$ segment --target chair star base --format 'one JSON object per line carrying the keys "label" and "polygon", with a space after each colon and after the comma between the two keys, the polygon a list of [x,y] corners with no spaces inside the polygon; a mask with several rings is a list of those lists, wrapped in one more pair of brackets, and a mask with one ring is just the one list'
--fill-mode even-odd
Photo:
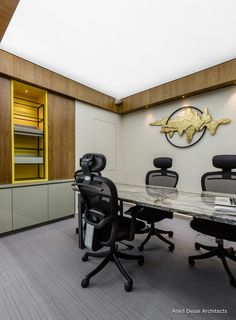
{"label": "chair star base", "polygon": [[89,280],[105,267],[110,261],[115,263],[116,266],[126,280],[124,287],[127,292],[131,291],[133,286],[133,280],[125,270],[119,260],[119,258],[123,259],[132,260],[138,260],[138,265],[143,265],[144,261],[144,257],[141,255],[131,255],[118,251],[118,246],[114,245],[109,250],[101,252],[86,252],[82,258],[82,261],[87,261],[89,257],[104,258],[101,263],[82,280],[81,285],[84,288],[88,287],[89,283]]}
{"label": "chair star base", "polygon": [[166,231],[156,228],[155,229],[155,224],[156,223],[152,222],[150,228],[143,230],[137,233],[148,233],[147,237],[145,239],[138,248],[139,251],[143,251],[144,245],[148,242],[151,237],[151,236],[155,235],[156,236],[161,240],[166,243],[169,244],[169,250],[172,251],[173,251],[175,247],[174,244],[162,236],[162,234],[167,234],[170,236],[168,237],[173,237],[173,232],[171,231]]}
{"label": "chair star base", "polygon": [[226,257],[234,261],[236,261],[235,250],[234,252],[233,248],[229,248],[225,249],[223,246],[223,240],[217,240],[218,245],[217,247],[207,246],[203,245],[199,243],[195,243],[195,247],[198,251],[201,247],[209,252],[194,256],[190,256],[188,259],[189,264],[193,266],[194,266],[195,262],[195,260],[201,260],[216,256],[220,258],[225,269],[228,275],[230,282],[231,285],[236,288],[236,281],[229,268],[228,264],[226,260]]}

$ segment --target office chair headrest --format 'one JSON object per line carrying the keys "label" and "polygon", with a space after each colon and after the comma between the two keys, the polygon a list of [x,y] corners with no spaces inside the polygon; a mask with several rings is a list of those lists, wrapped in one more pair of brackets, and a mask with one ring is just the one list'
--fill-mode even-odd
{"label": "office chair headrest", "polygon": [[153,163],[156,168],[160,168],[164,170],[172,167],[172,158],[166,157],[158,157],[153,160]]}
{"label": "office chair headrest", "polygon": [[235,169],[236,167],[236,155],[217,155],[212,158],[212,163],[214,167],[219,168],[224,170],[228,170]]}
{"label": "office chair headrest", "polygon": [[103,154],[95,153],[87,153],[81,158],[80,159],[80,164],[81,168],[84,173],[93,172],[100,172],[105,168],[106,164],[106,159],[104,155]]}

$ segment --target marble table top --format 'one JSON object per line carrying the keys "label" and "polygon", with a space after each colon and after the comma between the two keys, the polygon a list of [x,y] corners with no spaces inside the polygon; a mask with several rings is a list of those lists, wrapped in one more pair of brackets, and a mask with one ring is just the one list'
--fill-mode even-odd
{"label": "marble table top", "polygon": [[[214,202],[216,196],[231,196],[233,195],[220,193],[206,192],[194,192],[181,190],[173,188],[169,188],[156,186],[136,185],[117,183],[116,184],[119,199],[124,201],[154,208],[157,208],[169,211],[212,220],[236,225],[236,210],[231,212],[221,211],[216,211]],[[236,197],[236,195],[232,196]]]}

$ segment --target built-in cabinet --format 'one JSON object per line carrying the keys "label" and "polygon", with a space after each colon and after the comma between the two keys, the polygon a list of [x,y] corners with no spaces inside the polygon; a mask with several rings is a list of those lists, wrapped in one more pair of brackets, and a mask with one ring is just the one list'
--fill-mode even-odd
{"label": "built-in cabinet", "polygon": [[13,162],[12,175],[13,183],[18,182],[40,181],[47,180],[48,176],[47,155],[47,92],[43,90],[18,82],[12,81],[12,147],[12,164]]}
{"label": "built-in cabinet", "polygon": [[13,230],[22,228],[38,224],[44,222],[48,221],[48,206],[47,202],[48,198],[47,191],[47,186],[41,185],[39,186],[32,186],[15,188],[12,190],[13,210]]}
{"label": "built-in cabinet", "polygon": [[9,188],[5,189],[1,189],[0,192],[0,233],[2,233],[7,232],[12,230],[12,190]]}
{"label": "built-in cabinet", "polygon": [[48,219],[51,220],[61,218],[74,212],[74,193],[72,192],[72,188],[71,183],[64,183],[62,184],[52,184],[48,185],[48,212],[49,216]]}
{"label": "built-in cabinet", "polygon": [[0,75],[0,184],[39,182],[45,181],[69,179],[73,178],[75,167],[75,100],[70,98],[41,89],[35,86],[8,79]]}
{"label": "built-in cabinet", "polygon": [[71,185],[75,169],[75,100],[28,84],[7,78],[1,75],[0,80],[0,234],[35,225],[60,218],[66,217],[74,214],[74,195]]}
{"label": "built-in cabinet", "polygon": [[19,186],[15,185],[0,187],[0,233],[4,233],[47,222],[73,215],[75,210],[75,199],[74,192],[72,189],[72,184],[73,180],[65,182],[61,181],[44,183],[39,185],[23,185]]}

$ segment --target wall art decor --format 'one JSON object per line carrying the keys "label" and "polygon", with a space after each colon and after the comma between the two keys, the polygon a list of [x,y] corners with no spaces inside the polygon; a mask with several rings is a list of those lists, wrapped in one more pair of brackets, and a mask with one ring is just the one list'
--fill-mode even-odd
{"label": "wall art decor", "polygon": [[208,130],[212,136],[215,134],[218,127],[221,125],[230,123],[231,119],[225,118],[218,120],[214,120],[206,107],[203,112],[197,108],[190,106],[185,106],[187,107],[182,107],[176,110],[168,117],[164,117],[163,119],[150,123],[150,126],[161,126],[160,132],[165,134],[166,138],[172,145],[180,148],[184,148],[189,147],[197,143],[203,136],[206,130]]}

